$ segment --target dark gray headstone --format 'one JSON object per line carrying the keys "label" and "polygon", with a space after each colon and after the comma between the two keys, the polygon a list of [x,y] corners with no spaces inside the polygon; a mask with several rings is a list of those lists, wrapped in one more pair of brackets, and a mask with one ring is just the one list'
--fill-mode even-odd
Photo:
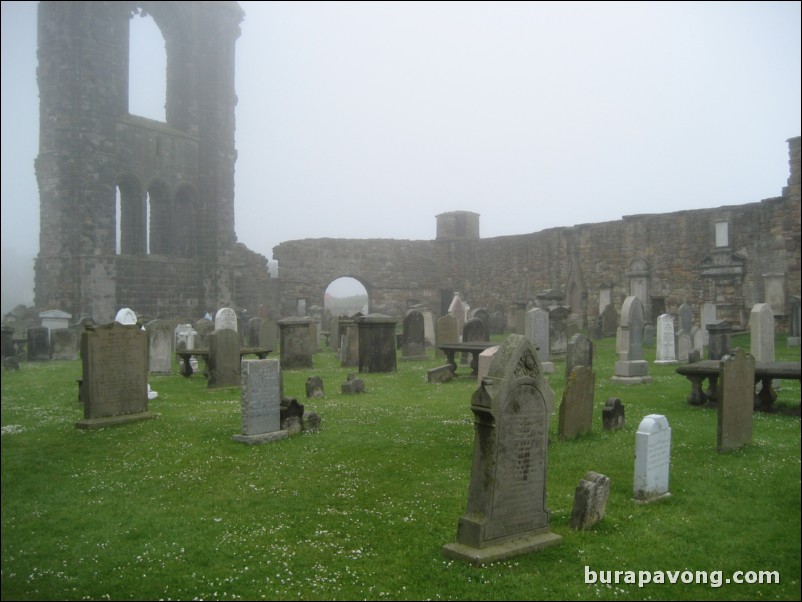
{"label": "dark gray headstone", "polygon": [[572,336],[567,348],[565,377],[567,382],[574,367],[581,365],[593,368],[593,344],[591,340],[580,332]]}
{"label": "dark gray headstone", "polygon": [[265,348],[271,351],[274,351],[278,349],[279,337],[279,328],[277,323],[275,320],[263,318],[259,329],[259,347]]}
{"label": "dark gray headstone", "polygon": [[790,311],[791,311],[789,327],[789,335],[787,341],[787,346],[800,346],[800,311],[801,303],[800,296],[796,295],[790,297]]}
{"label": "dark gray headstone", "polygon": [[[246,345],[250,347],[261,347],[261,326],[264,320],[260,317],[253,317],[248,320]],[[271,350],[276,349],[273,346]]]}
{"label": "dark gray headstone", "polygon": [[91,327],[82,333],[81,351],[83,374],[80,389],[80,398],[84,407],[84,419],[76,423],[77,428],[94,429],[126,422],[154,418],[158,415],[148,411],[148,342],[146,332],[136,325],[122,325],[116,321],[103,326]]}
{"label": "dark gray headstone", "polygon": [[489,342],[489,331],[486,324],[481,318],[473,317],[465,322],[463,329],[463,342]]}
{"label": "dark gray headstone", "polygon": [[679,331],[685,331],[690,333],[693,326],[693,311],[690,305],[685,302],[678,307],[679,323]]}
{"label": "dark gray headstone", "polygon": [[16,355],[13,342],[14,328],[9,326],[4,325],[2,328],[2,358],[10,357]]}
{"label": "dark gray headstone", "polygon": [[571,528],[579,530],[590,528],[601,520],[605,516],[606,506],[610,491],[611,485],[610,479],[604,475],[591,471],[584,476],[576,489],[574,502],[570,524]]}
{"label": "dark gray headstone", "polygon": [[228,387],[240,387],[241,374],[240,333],[234,329],[225,328],[210,333],[208,337],[209,353],[207,362],[208,372],[207,384],[209,388]]}
{"label": "dark gray headstone", "polygon": [[546,483],[549,415],[543,393],[545,382],[536,349],[524,335],[510,335],[495,355],[488,375],[473,395],[471,406],[474,416],[475,431],[473,461],[466,513],[459,520],[456,542],[444,546],[443,553],[447,556],[479,565],[557,545],[563,539],[550,531],[550,513],[546,505]]}
{"label": "dark gray headstone", "polygon": [[312,343],[312,318],[306,317],[283,318],[277,322],[280,332],[280,358],[282,369],[312,368],[313,364],[312,359],[313,348]]}
{"label": "dark gray headstone", "polygon": [[589,433],[592,428],[592,416],[595,387],[595,375],[592,369],[586,366],[576,366],[567,380],[559,410],[558,435],[559,439],[569,439]]}
{"label": "dark gray headstone", "polygon": [[605,307],[601,315],[602,318],[601,323],[601,333],[602,337],[611,337],[616,335],[619,322],[619,317],[615,307],[611,304],[605,305]]}
{"label": "dark gray headstone", "polygon": [[402,359],[413,359],[417,360],[426,358],[425,335],[424,316],[422,312],[416,309],[409,309],[404,316],[403,328]]}
{"label": "dark gray headstone", "polygon": [[565,356],[569,336],[568,333],[568,320],[570,316],[570,309],[565,306],[549,307],[549,334],[550,358]]}
{"label": "dark gray headstone", "polygon": [[720,363],[721,367],[718,412],[717,445],[720,452],[738,448],[751,443],[753,427],[753,412],[755,400],[754,392],[755,384],[754,376],[755,368],[755,358],[750,354],[746,354],[740,349],[735,349],[733,354],[723,357]]}
{"label": "dark gray headstone", "polygon": [[730,340],[733,330],[731,323],[726,320],[717,320],[706,325],[708,336],[708,359],[713,360],[719,360],[730,353]]}
{"label": "dark gray headstone", "polygon": [[50,359],[49,330],[45,327],[29,327],[27,330],[27,347],[28,361],[45,361]]}
{"label": "dark gray headstone", "polygon": [[348,377],[346,382],[341,385],[341,392],[344,394],[360,394],[365,392],[365,387],[364,382],[361,378],[355,377],[357,376],[351,373]]}
{"label": "dark gray headstone", "polygon": [[359,339],[359,373],[374,373],[395,372],[397,368],[397,363],[395,337],[396,319],[380,314],[370,314],[356,319]]}
{"label": "dark gray headstone", "polygon": [[324,387],[322,378],[318,376],[312,376],[307,379],[306,384],[306,397],[320,398],[324,397]]}
{"label": "dark gray headstone", "polygon": [[608,398],[602,411],[603,430],[607,431],[620,430],[624,428],[625,424],[625,409],[619,398]]}

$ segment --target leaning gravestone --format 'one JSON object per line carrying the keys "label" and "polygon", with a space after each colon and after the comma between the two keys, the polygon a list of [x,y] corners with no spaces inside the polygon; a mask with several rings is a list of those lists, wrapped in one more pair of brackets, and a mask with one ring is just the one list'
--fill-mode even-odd
{"label": "leaning gravestone", "polygon": [[101,326],[90,326],[82,333],[81,350],[83,372],[79,396],[84,408],[84,418],[75,424],[76,428],[93,429],[135,421],[156,418],[157,414],[148,411],[148,344],[146,332],[136,325],[124,325],[116,322]]}
{"label": "leaning gravestone", "polygon": [[279,361],[274,359],[263,359],[261,360],[242,360],[241,368],[242,433],[233,435],[232,440],[250,444],[259,444],[288,437],[287,431],[280,428],[281,378]]}
{"label": "leaning gravestone", "polygon": [[611,486],[610,479],[605,475],[590,471],[581,480],[575,491],[575,496],[570,523],[571,528],[579,530],[587,529],[599,522],[604,517]]}
{"label": "leaning gravestone", "polygon": [[473,459],[466,513],[459,520],[456,542],[443,546],[443,555],[468,562],[476,566],[560,544],[562,537],[550,531],[550,513],[546,506],[546,493],[549,414],[543,392],[545,383],[537,352],[531,342],[523,335],[510,335],[495,355],[488,375],[472,396],[471,405],[475,423]]}
{"label": "leaning gravestone", "polygon": [[736,349],[732,355],[725,356],[720,362],[721,370],[721,381],[719,392],[717,439],[717,447],[719,452],[735,449],[752,442],[753,424],[755,359],[751,354],[746,354],[740,349]]}
{"label": "leaning gravestone", "polygon": [[635,501],[647,503],[671,496],[668,490],[670,463],[671,437],[671,429],[664,415],[651,414],[647,416],[640,422],[636,436],[635,468],[633,493]]}
{"label": "leaning gravestone", "polygon": [[592,369],[586,366],[575,366],[566,384],[559,410],[558,427],[558,438],[563,439],[571,439],[589,433],[592,428],[592,418],[595,384],[595,375]]}

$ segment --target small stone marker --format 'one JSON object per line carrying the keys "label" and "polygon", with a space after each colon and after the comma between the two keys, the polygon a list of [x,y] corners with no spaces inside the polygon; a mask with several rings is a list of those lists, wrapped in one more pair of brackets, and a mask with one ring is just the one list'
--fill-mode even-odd
{"label": "small stone marker", "polygon": [[639,502],[646,503],[665,498],[671,495],[668,490],[670,463],[671,437],[671,429],[665,416],[653,414],[645,417],[640,423],[636,436],[635,470],[633,491],[634,499]]}
{"label": "small stone marker", "polygon": [[605,405],[602,411],[603,430],[607,431],[620,430],[624,428],[625,424],[625,409],[619,398],[612,397],[606,400]]}
{"label": "small stone marker", "polygon": [[321,398],[324,397],[324,391],[323,380],[318,376],[312,376],[307,379],[306,384],[306,396],[309,397]]}
{"label": "small stone marker", "polygon": [[429,383],[438,384],[452,381],[454,378],[454,372],[453,372],[450,364],[446,364],[429,370],[427,372],[427,382]]}
{"label": "small stone marker", "polygon": [[341,385],[341,392],[344,394],[360,394],[365,392],[365,388],[363,380],[352,373],[347,377],[347,381]]}
{"label": "small stone marker", "polygon": [[250,444],[259,444],[288,437],[287,430],[280,430],[280,372],[279,361],[274,359],[264,359],[262,360],[242,360],[241,367],[242,434],[233,435],[232,440]]}
{"label": "small stone marker", "polygon": [[472,397],[471,404],[475,425],[473,461],[466,513],[459,520],[456,543],[445,544],[442,551],[445,556],[468,562],[477,566],[560,544],[562,537],[550,531],[550,513],[546,506],[546,485],[549,415],[542,390],[545,383],[537,351],[527,336],[513,334],[508,337],[495,356],[488,374]]}
{"label": "small stone marker", "polygon": [[720,361],[721,371],[719,393],[717,438],[717,447],[719,452],[735,449],[751,443],[753,427],[755,358],[739,348],[731,355],[726,356]]}
{"label": "small stone marker", "polygon": [[581,530],[591,527],[600,521],[605,516],[607,503],[611,486],[611,481],[607,476],[591,471],[582,478],[576,489],[573,509],[570,524],[571,528]]}

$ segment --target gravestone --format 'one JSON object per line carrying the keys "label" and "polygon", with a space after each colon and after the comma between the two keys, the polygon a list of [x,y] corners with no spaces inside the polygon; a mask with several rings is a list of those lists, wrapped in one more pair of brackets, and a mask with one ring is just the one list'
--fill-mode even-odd
{"label": "gravestone", "polygon": [[395,339],[396,319],[380,314],[368,314],[357,319],[359,342],[359,373],[374,373],[395,372],[397,368],[396,348]]}
{"label": "gravestone", "polygon": [[751,354],[756,362],[771,362],[775,361],[775,356],[774,313],[771,305],[764,303],[758,303],[753,306],[750,313]]}
{"label": "gravestone", "polygon": [[276,321],[272,319],[264,319],[263,317],[259,330],[259,347],[274,351],[278,349],[279,333],[279,327]]}
{"label": "gravestone", "polygon": [[549,334],[550,358],[559,357],[564,357],[567,349],[568,335],[568,322],[570,315],[570,308],[563,306],[553,306],[548,308],[549,316]]}
{"label": "gravestone", "polygon": [[702,331],[704,340],[704,346],[709,346],[709,332],[707,326],[712,323],[717,321],[717,306],[712,303],[704,303],[701,308],[700,317],[700,327]]}
{"label": "gravestone", "polygon": [[673,364],[677,363],[675,348],[674,319],[670,314],[661,314],[657,319],[656,335],[657,333],[656,355],[655,364]]}
{"label": "gravestone", "polygon": [[363,380],[354,374],[349,374],[345,383],[341,384],[341,392],[344,394],[361,394],[365,392],[365,385]]}
{"label": "gravestone", "polygon": [[550,513],[546,505],[548,434],[549,415],[543,393],[545,382],[537,353],[531,342],[524,335],[510,335],[495,355],[489,373],[472,396],[471,405],[475,426],[473,458],[466,513],[460,518],[455,542],[442,547],[445,555],[477,566],[560,544],[562,537],[550,531]]}
{"label": "gravestone", "polygon": [[76,328],[72,327],[64,329],[50,330],[50,354],[52,359],[57,360],[75,360],[79,358],[79,333]]}
{"label": "gravestone", "polygon": [[592,428],[592,417],[595,386],[595,375],[592,369],[586,366],[576,366],[567,380],[559,410],[558,435],[559,439],[571,439],[589,433]]}
{"label": "gravestone", "polygon": [[800,312],[801,300],[799,295],[790,297],[790,305],[791,313],[789,327],[789,335],[787,339],[787,345],[790,347],[800,346]]}
{"label": "gravestone", "polygon": [[642,336],[644,323],[643,307],[639,299],[635,296],[626,297],[622,308],[616,348],[620,358],[615,364],[615,374],[611,379],[611,383],[629,385],[647,383],[651,382],[651,378],[648,374],[648,364],[643,358]]}
{"label": "gravestone", "polygon": [[172,366],[174,351],[174,330],[171,322],[164,320],[152,320],[145,325],[149,341],[149,372],[152,374],[172,374]]}
{"label": "gravestone", "polygon": [[438,384],[452,381],[454,378],[454,373],[450,364],[448,364],[427,370],[427,382],[433,384]]}
{"label": "gravestone", "polygon": [[323,380],[318,376],[312,376],[307,379],[306,384],[306,397],[311,397],[320,398],[324,397],[324,389]]}
{"label": "gravestone", "polygon": [[477,372],[477,385],[481,384],[482,380],[488,373],[493,359],[499,348],[499,346],[497,345],[481,351],[478,357]]}
{"label": "gravestone", "polygon": [[532,342],[538,353],[541,361],[541,368],[546,374],[554,372],[554,364],[550,360],[550,326],[549,324],[550,316],[547,310],[540,308],[534,308],[526,312],[525,332],[528,339]]}
{"label": "gravestone", "polygon": [[[459,338],[458,324],[456,318],[450,314],[446,314],[437,320],[436,327],[436,346],[458,342]],[[437,348],[436,353],[436,357],[445,357],[445,353],[441,350]]]}
{"label": "gravestone", "polygon": [[643,347],[651,347],[655,345],[656,340],[655,327],[651,324],[645,324],[643,331]]}
{"label": "gravestone", "polygon": [[567,345],[565,377],[567,381],[574,367],[582,365],[592,368],[593,362],[593,343],[589,338],[580,333],[575,333]]}
{"label": "gravestone", "polygon": [[633,494],[636,501],[645,503],[663,499],[671,495],[668,490],[670,466],[671,436],[671,429],[664,415],[650,414],[641,421],[636,434],[635,467]]}
{"label": "gravestone", "polygon": [[606,508],[611,486],[611,481],[607,476],[591,471],[581,480],[575,491],[575,496],[570,523],[572,529],[583,530],[591,527],[603,519],[606,513]]}
{"label": "gravestone", "polygon": [[718,320],[707,325],[708,339],[708,359],[713,360],[719,360],[730,353],[730,340],[733,330],[731,323],[726,320]]}
{"label": "gravestone", "polygon": [[602,337],[609,337],[616,336],[619,321],[619,317],[616,309],[612,304],[608,304],[604,309],[601,315],[602,318],[601,323],[601,333]]}
{"label": "gravestone", "polygon": [[75,424],[76,428],[93,429],[135,421],[156,418],[157,414],[148,411],[148,344],[146,332],[134,323],[126,326],[116,321],[102,326],[88,326],[82,334],[81,344],[82,378],[78,395],[84,407],[84,418]]}
{"label": "gravestone", "polygon": [[404,316],[403,328],[402,360],[421,360],[426,359],[424,316],[421,311],[414,309],[409,309]]}
{"label": "gravestone", "polygon": [[421,310],[424,320],[424,340],[426,348],[434,345],[435,341],[435,321],[434,314],[431,310],[425,309]]}
{"label": "gravestone", "polygon": [[188,324],[180,324],[176,326],[174,333],[174,344],[176,351],[187,349],[195,349],[195,338],[197,334],[192,325],[187,323]]}
{"label": "gravestone", "polygon": [[2,358],[11,357],[15,357],[16,353],[13,340],[14,338],[14,328],[10,326],[2,325],[0,332],[2,332]]}
{"label": "gravestone", "polygon": [[679,323],[679,331],[683,331],[690,333],[693,326],[693,311],[690,305],[685,302],[678,307]]}
{"label": "gravestone", "polygon": [[72,314],[59,310],[50,310],[39,313],[39,317],[41,321],[41,325],[49,330],[51,334],[56,330],[67,329],[69,326],[69,322],[72,317]]}
{"label": "gravestone", "polygon": [[677,336],[677,362],[688,362],[690,352],[693,348],[693,343],[691,334],[684,330],[680,330]]}
{"label": "gravestone", "polygon": [[620,430],[624,428],[625,424],[625,409],[619,398],[608,398],[602,410],[603,431],[609,431]]}
{"label": "gravestone", "polygon": [[283,369],[313,368],[312,355],[311,327],[313,319],[309,317],[290,317],[277,321],[280,332],[280,362]]}
{"label": "gravestone", "polygon": [[706,332],[698,326],[694,325],[691,330],[692,344],[692,350],[697,352],[699,358],[704,357],[704,336]]}
{"label": "gravestone", "polygon": [[214,325],[212,321],[205,318],[201,318],[196,322],[195,327],[196,334],[195,337],[195,344],[197,349],[204,350],[208,349],[208,337],[214,330]]}
{"label": "gravestone", "polygon": [[27,349],[28,361],[45,361],[50,359],[50,353],[49,332],[46,327],[38,326],[32,326],[27,329]]}
{"label": "gravestone", "polygon": [[719,393],[717,438],[717,447],[719,452],[736,449],[750,443],[752,439],[754,402],[754,383],[755,359],[751,354],[746,354],[740,349],[736,349],[733,354],[724,357],[720,362],[721,370]]}
{"label": "gravestone", "polygon": [[241,382],[242,433],[233,435],[232,440],[249,444],[259,444],[288,437],[287,431],[280,428],[281,378],[279,361],[274,359],[261,359],[257,360],[241,360]]}
{"label": "gravestone", "polygon": [[342,367],[358,367],[359,363],[359,337],[357,323],[352,319],[340,319],[340,329],[342,333],[340,348],[340,359]]}
{"label": "gravestone", "polygon": [[491,331],[490,326],[491,323],[490,314],[487,309],[482,308],[478,308],[472,312],[472,317],[477,318],[483,321],[485,325],[486,332],[488,333],[488,341],[489,339],[489,335]]}
{"label": "gravestone", "polygon": [[[247,347],[261,347],[261,326],[264,319],[260,317],[256,317],[248,319],[247,334]],[[271,348],[273,351],[275,348]]]}
{"label": "gravestone", "polygon": [[238,333],[238,321],[236,313],[232,308],[225,307],[218,310],[214,319],[214,330],[218,331],[226,329],[232,330]]}
{"label": "gravestone", "polygon": [[487,342],[490,340],[489,335],[489,331],[485,322],[481,319],[477,317],[473,317],[465,322],[463,329],[463,342]]}
{"label": "gravestone", "polygon": [[458,337],[462,330],[466,318],[466,307],[458,292],[455,292],[448,309],[448,314],[454,317],[457,322],[457,329]]}
{"label": "gravestone", "polygon": [[207,363],[208,372],[207,388],[234,387],[240,386],[241,375],[240,334],[234,330],[227,327],[213,332],[208,336],[209,352]]}

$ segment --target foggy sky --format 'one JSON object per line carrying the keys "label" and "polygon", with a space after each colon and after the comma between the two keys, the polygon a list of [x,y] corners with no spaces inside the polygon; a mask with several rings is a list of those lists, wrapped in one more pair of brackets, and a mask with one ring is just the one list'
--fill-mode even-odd
{"label": "foggy sky", "polygon": [[[788,177],[787,139],[801,134],[800,2],[637,3],[499,2],[429,2],[239,2],[246,14],[237,44],[236,231],[239,240],[271,260],[273,247],[286,240],[320,237],[434,239],[437,213],[459,210],[479,212],[482,238],[527,233],[553,227],[616,220],[623,216],[748,203],[780,195]],[[38,249],[38,193],[32,165],[38,151],[38,92],[36,82],[36,2],[2,2],[2,313],[20,302],[32,304],[32,265]],[[142,86],[156,92],[155,111],[163,111],[163,81]],[[147,100],[130,99],[148,117]]]}

